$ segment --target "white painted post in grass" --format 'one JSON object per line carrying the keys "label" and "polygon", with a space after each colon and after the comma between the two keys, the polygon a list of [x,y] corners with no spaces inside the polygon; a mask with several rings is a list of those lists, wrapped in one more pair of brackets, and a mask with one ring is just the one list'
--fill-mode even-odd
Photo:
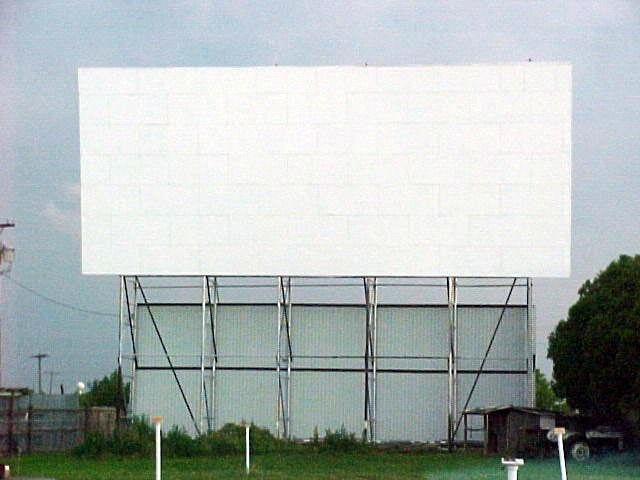
{"label": "white painted post in grass", "polygon": [[246,455],[245,453],[246,472],[247,476],[250,472],[250,426],[248,423],[245,427],[245,449]]}
{"label": "white painted post in grass", "polygon": [[517,472],[519,467],[520,466],[524,465],[524,460],[516,458],[517,459],[510,458],[506,459],[502,458],[501,463],[506,466],[507,472],[507,480],[517,480],[518,476]]}
{"label": "white painted post in grass", "polygon": [[561,473],[561,480],[567,480],[566,468],[565,461],[563,441],[563,436],[565,432],[564,428],[558,427],[560,428],[554,428],[553,432],[556,436],[557,441],[558,445],[558,451]]}
{"label": "white painted post in grass", "polygon": [[155,478],[157,480],[161,480],[161,425],[163,420],[163,416],[151,416],[150,419],[155,427],[155,453],[156,458],[155,473],[156,473]]}

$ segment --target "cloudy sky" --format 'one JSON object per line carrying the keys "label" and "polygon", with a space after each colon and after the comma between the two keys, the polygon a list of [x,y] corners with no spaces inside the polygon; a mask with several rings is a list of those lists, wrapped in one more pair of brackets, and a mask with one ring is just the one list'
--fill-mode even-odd
{"label": "cloudy sky", "polygon": [[[330,2],[320,1],[268,2],[55,1],[0,1],[0,218],[14,218],[18,227],[2,236],[16,247],[17,255],[11,278],[41,295],[79,308],[112,314],[117,310],[117,278],[80,275],[79,188],[79,150],[77,104],[77,67],[302,65],[367,64],[373,65],[490,63],[521,61],[567,61],[573,64],[574,95],[573,122],[573,179],[572,276],[568,279],[535,279],[535,298],[538,309],[538,358],[545,357],[547,335],[576,298],[577,288],[620,254],[640,252],[640,3],[632,1],[514,1]],[[4,384],[33,386],[35,361],[28,357],[40,350],[51,354],[44,369],[62,372],[55,383],[64,382],[68,389],[79,380],[89,380],[105,374],[116,365],[116,318],[63,308],[5,279],[2,329]],[[550,363],[542,362],[543,370],[550,372]]]}

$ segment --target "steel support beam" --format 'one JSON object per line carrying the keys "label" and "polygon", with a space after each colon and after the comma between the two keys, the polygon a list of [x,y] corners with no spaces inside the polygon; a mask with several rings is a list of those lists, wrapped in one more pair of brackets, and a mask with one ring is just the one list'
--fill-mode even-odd
{"label": "steel support beam", "polygon": [[287,389],[286,396],[287,400],[286,405],[286,424],[287,438],[291,438],[291,374],[293,357],[291,336],[292,318],[292,297],[291,278],[289,276],[287,282],[287,292],[285,306],[285,322],[287,334]]}
{"label": "steel support beam", "polygon": [[133,303],[134,307],[134,311],[131,310],[131,302],[129,294],[129,290],[127,284],[127,277],[123,275],[121,286],[124,292],[124,302],[126,309],[132,350],[131,373],[130,395],[129,402],[129,411],[135,412],[135,404],[136,370],[138,366],[137,347],[136,341],[137,337],[136,319],[136,312],[135,307],[137,295],[137,283],[134,282]]}
{"label": "steel support beam", "polygon": [[205,412],[207,400],[206,398],[205,375],[205,331],[207,315],[207,303],[208,281],[208,277],[204,276],[202,278],[201,307],[201,329],[200,334],[201,338],[200,347],[200,375],[199,416],[199,427],[201,432],[205,431],[204,426]]}
{"label": "steel support beam", "polygon": [[[132,378],[130,390],[132,399],[131,408],[134,413],[135,411],[136,403],[134,403],[136,398],[135,393],[137,387],[136,378],[136,370],[139,366],[137,351],[138,331],[138,311],[137,307],[138,289],[137,281],[134,280],[133,296],[133,300],[132,329],[132,344],[133,348],[132,352],[134,356],[134,362],[132,362]],[[127,302],[128,309],[131,310],[129,305]],[[126,276],[125,278],[125,287],[126,285]]]}
{"label": "steel support beam", "polygon": [[[215,400],[216,374],[218,357],[216,337],[217,327],[217,307],[219,302],[219,298],[217,277],[213,277],[213,296],[211,293],[211,287],[208,275],[206,278],[206,291],[209,308],[209,322],[211,338],[211,346],[213,355],[209,355],[210,363],[209,367],[210,373],[210,384],[207,411],[207,425],[209,431],[216,429],[215,406]],[[205,387],[205,395],[207,393]]]}
{"label": "steel support beam", "polygon": [[278,277],[278,309],[276,365],[277,382],[276,431],[278,437],[290,438],[290,417],[291,411],[290,404],[291,382],[291,369],[293,357],[292,353],[291,332],[291,277]]}
{"label": "steel support beam", "polygon": [[448,449],[451,453],[454,445],[456,432],[455,424],[457,413],[457,316],[457,279],[454,277],[447,277],[447,289],[449,317],[449,342],[448,365]]}
{"label": "steel support beam", "polygon": [[527,403],[529,407],[535,407],[536,389],[535,381],[536,357],[536,346],[535,337],[536,339],[535,310],[533,304],[533,285],[531,277],[527,278],[527,292],[526,296],[527,306],[526,336],[527,348],[527,390]]}
{"label": "steel support beam", "polygon": [[[120,289],[119,294],[118,328],[118,352],[117,379],[118,383],[117,390],[118,398],[117,402],[119,411],[121,405],[126,416],[127,408],[127,402],[124,397],[123,380],[122,368],[123,350],[124,313],[124,302],[125,298],[124,293],[124,283],[125,281],[124,276],[120,276],[120,280],[119,285]],[[51,387],[50,385],[49,393],[51,394]]]}
{"label": "steel support beam", "polygon": [[376,277],[365,277],[363,281],[365,297],[366,314],[365,335],[364,374],[365,391],[364,422],[363,437],[369,441],[376,441],[376,414],[377,374],[377,281]]}

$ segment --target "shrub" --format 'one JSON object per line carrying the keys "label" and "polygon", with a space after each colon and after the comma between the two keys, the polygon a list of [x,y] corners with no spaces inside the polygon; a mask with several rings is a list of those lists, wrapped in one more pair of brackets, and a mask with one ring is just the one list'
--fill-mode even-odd
{"label": "shrub", "polygon": [[[218,430],[201,436],[198,440],[207,454],[223,455],[236,454],[244,452],[245,446],[245,426],[229,423]],[[285,440],[276,439],[269,430],[256,426],[252,424],[250,432],[251,452],[257,454],[281,451],[290,448],[294,446]]]}
{"label": "shrub", "polygon": [[324,439],[319,443],[318,447],[320,451],[331,452],[351,452],[360,451],[366,448],[368,446],[362,441],[357,439],[356,434],[348,432],[343,424],[341,428],[333,432],[327,429]]}
{"label": "shrub", "polygon": [[88,432],[85,437],[84,441],[73,450],[77,455],[94,456],[101,456],[106,454],[125,455],[135,455],[146,456],[151,455],[154,450],[154,432],[152,427],[142,418],[133,418],[130,424],[126,425],[110,434],[105,434],[98,432]]}
{"label": "shrub", "polygon": [[[218,430],[204,434],[194,438],[189,435],[184,428],[173,426],[162,438],[162,448],[165,455],[175,457],[192,457],[200,455],[207,455],[216,456],[238,454],[243,453],[245,448],[245,426],[229,423]],[[129,424],[109,435],[93,432],[87,434],[83,443],[76,447],[75,453],[79,455],[92,456],[99,456],[109,454],[124,456],[132,455],[149,456],[153,454],[155,442],[154,430],[143,418],[134,418]],[[301,447],[285,440],[276,439],[269,430],[251,425],[251,452],[257,454],[284,451]]]}
{"label": "shrub", "polygon": [[108,452],[109,441],[107,436],[99,432],[88,432],[85,437],[83,442],[74,448],[74,453],[78,455],[85,456],[95,457],[103,455]]}
{"label": "shrub", "polygon": [[204,452],[202,443],[190,436],[183,427],[179,427],[174,425],[165,435],[162,441],[162,448],[167,456],[182,457],[191,457],[203,454]]}
{"label": "shrub", "polygon": [[138,417],[134,417],[129,425],[116,431],[111,435],[109,452],[118,455],[134,455],[147,456],[153,454],[155,442],[153,426],[152,428],[145,419]]}

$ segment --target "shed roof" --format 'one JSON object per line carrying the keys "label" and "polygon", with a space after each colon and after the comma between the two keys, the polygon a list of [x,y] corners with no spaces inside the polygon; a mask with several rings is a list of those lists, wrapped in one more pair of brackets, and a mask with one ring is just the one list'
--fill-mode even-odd
{"label": "shed roof", "polygon": [[553,416],[557,415],[557,412],[541,409],[528,407],[509,405],[503,405],[501,406],[494,406],[479,408],[471,409],[464,412],[466,414],[487,414],[499,412],[516,411],[533,415],[542,416]]}

